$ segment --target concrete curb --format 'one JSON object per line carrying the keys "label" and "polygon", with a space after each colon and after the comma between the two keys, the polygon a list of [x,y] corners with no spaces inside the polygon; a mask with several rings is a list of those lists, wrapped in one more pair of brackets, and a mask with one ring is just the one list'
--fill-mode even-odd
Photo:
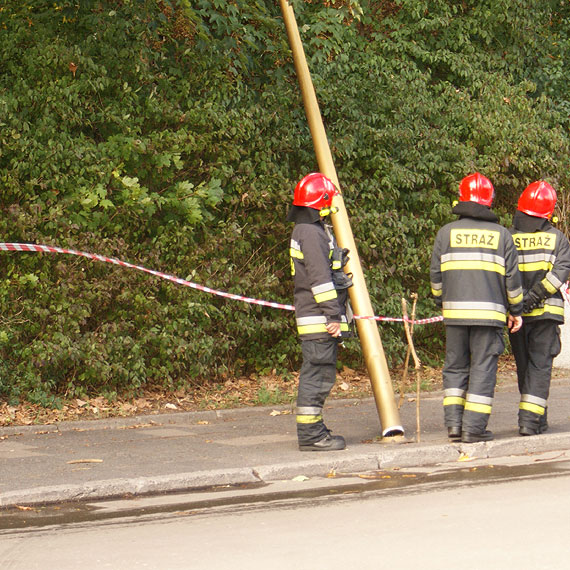
{"label": "concrete curb", "polygon": [[110,499],[128,495],[141,495],[157,493],[197,491],[217,486],[268,483],[292,479],[298,476],[321,478],[333,474],[337,475],[368,472],[382,469],[423,467],[457,461],[462,452],[474,458],[484,459],[531,454],[539,452],[556,451],[563,453],[570,449],[570,433],[561,433],[522,438],[509,438],[501,440],[471,444],[458,443],[438,444],[428,446],[415,444],[396,446],[389,445],[377,451],[365,453],[351,452],[331,455],[327,454],[311,456],[304,460],[291,463],[274,464],[224,470],[215,470],[150,477],[101,480],[79,485],[62,485],[19,490],[0,494],[0,507],[46,504],[61,502]]}
{"label": "concrete curb", "polygon": [[137,495],[166,492],[197,490],[220,485],[231,485],[259,483],[260,481],[249,468],[209,471],[152,477],[141,477],[129,479],[117,479],[101,480],[81,485],[62,485],[19,490],[0,494],[0,507],[7,507],[21,505],[47,504],[61,502],[109,499],[129,495]]}

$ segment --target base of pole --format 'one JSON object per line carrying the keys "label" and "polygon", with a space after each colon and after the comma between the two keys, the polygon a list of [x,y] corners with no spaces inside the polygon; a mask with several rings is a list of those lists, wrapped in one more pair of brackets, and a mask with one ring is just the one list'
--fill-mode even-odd
{"label": "base of pole", "polygon": [[383,438],[387,437],[400,436],[404,436],[404,430],[403,426],[396,425],[398,426],[392,426],[383,430],[382,435]]}

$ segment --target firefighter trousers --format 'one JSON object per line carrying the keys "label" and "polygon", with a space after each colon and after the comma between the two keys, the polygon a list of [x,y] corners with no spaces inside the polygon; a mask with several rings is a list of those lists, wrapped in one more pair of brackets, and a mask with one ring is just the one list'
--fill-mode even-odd
{"label": "firefighter trousers", "polygon": [[533,321],[524,322],[522,328],[516,333],[509,335],[512,349],[516,361],[519,390],[521,396],[518,415],[520,427],[527,427],[537,431],[546,426],[546,410],[550,387],[553,362],[554,358],[559,354],[561,349],[560,330],[558,322],[550,319],[542,319]]}
{"label": "firefighter trousers", "polygon": [[446,325],[446,352],[443,373],[444,401],[444,419],[446,427],[461,427],[464,432],[477,434],[485,432],[492,408],[498,363],[498,359],[504,348],[503,328],[489,326],[474,326]]}
{"label": "firefighter trousers", "polygon": [[315,443],[323,439],[329,432],[323,421],[323,406],[336,380],[336,367],[338,351],[338,340],[332,337],[329,339],[305,340],[301,342],[302,347],[303,361],[299,377],[296,418],[298,440],[300,445],[306,445]]}

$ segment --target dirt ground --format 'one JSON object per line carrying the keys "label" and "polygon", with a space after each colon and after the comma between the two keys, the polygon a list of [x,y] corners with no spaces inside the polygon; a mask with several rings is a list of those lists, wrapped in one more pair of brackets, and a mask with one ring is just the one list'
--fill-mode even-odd
{"label": "dirt ground", "polygon": [[[51,409],[25,402],[16,406],[0,401],[0,426],[52,424],[65,421],[98,419],[186,411],[194,411],[259,406],[273,406],[294,405],[296,394],[298,374],[294,374],[292,378],[285,378],[275,375],[242,377],[201,388],[167,393],[159,390],[149,390],[135,398],[108,400],[102,397],[83,399],[74,398],[63,401],[60,409]],[[405,376],[402,369],[391,370],[391,377],[395,394],[399,401],[415,397],[419,381],[420,392],[431,392],[441,390],[441,368],[422,367],[418,374],[411,366]],[[344,367],[338,374],[336,383],[329,398],[366,398],[373,396],[370,380],[366,372],[354,370]],[[504,355],[499,361],[498,386],[516,382],[516,370],[512,356]]]}

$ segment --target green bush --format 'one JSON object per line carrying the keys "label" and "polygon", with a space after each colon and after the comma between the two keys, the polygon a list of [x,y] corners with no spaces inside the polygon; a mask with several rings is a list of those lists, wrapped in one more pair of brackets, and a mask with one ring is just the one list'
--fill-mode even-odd
{"label": "green bush", "polygon": [[[278,3],[216,0],[38,1],[7,4],[0,9],[0,238],[4,241],[56,245],[118,258],[223,291],[283,303],[293,302],[287,246],[291,229],[285,218],[294,185],[303,174],[318,169]],[[296,2],[294,7],[375,312],[380,315],[400,316],[402,298],[418,292],[418,318],[438,314],[429,295],[428,269],[432,240],[439,226],[448,221],[460,178],[476,169],[491,177],[497,189],[497,212],[508,225],[517,196],[528,182],[545,177],[561,192],[560,211],[566,212],[569,163],[568,89],[569,15],[566,3],[534,0],[467,2],[432,0]],[[172,389],[252,372],[294,371],[300,359],[291,312],[240,303],[181,286],[137,271],[66,255],[0,253],[0,396],[54,405],[67,396],[133,394],[150,386]],[[441,324],[416,327],[416,344],[425,363],[441,362]],[[401,324],[380,324],[389,365],[400,364],[406,349]],[[342,353],[343,365],[362,366],[359,344],[353,340]]]}

